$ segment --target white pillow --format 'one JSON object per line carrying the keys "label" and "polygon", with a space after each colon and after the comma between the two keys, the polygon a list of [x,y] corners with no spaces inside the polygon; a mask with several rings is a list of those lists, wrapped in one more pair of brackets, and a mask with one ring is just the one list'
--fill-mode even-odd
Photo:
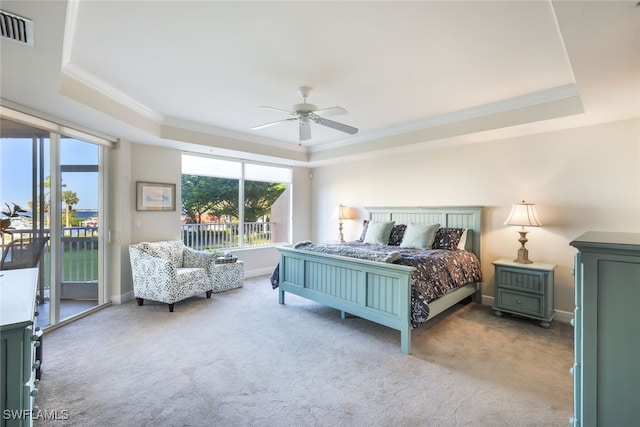
{"label": "white pillow", "polygon": [[466,250],[466,242],[468,233],[468,229],[464,229],[457,246],[458,251],[459,250]]}
{"label": "white pillow", "polygon": [[420,249],[428,249],[432,247],[435,237],[435,235],[440,226],[439,224],[408,224],[403,237],[400,247]]}
{"label": "white pillow", "polygon": [[395,223],[394,221],[370,221],[368,225],[364,240],[364,244],[387,245],[389,240],[390,235],[393,227]]}

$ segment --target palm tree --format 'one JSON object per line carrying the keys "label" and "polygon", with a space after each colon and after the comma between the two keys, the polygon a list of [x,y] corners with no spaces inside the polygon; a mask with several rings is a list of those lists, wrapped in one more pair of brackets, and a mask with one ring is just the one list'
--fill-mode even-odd
{"label": "palm tree", "polygon": [[70,218],[71,206],[79,202],[79,199],[76,193],[70,190],[66,190],[61,193],[62,200],[65,204],[66,222],[66,227],[69,228],[70,226]]}

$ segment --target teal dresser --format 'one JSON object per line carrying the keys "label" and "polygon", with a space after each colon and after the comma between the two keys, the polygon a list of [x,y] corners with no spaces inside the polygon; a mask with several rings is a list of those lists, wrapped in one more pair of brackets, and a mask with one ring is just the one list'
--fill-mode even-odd
{"label": "teal dresser", "polygon": [[575,259],[575,293],[574,342],[575,362],[571,371],[574,378],[574,414],[570,424],[580,427],[640,426],[640,318],[637,314],[640,309],[640,233],[587,232],[569,244],[578,250]]}
{"label": "teal dresser", "polygon": [[33,404],[37,391],[36,369],[40,366],[35,356],[41,334],[35,326],[34,321],[36,314],[35,309],[38,268],[7,270],[0,271],[0,423],[0,427],[28,426],[32,425],[32,411],[39,411]]}

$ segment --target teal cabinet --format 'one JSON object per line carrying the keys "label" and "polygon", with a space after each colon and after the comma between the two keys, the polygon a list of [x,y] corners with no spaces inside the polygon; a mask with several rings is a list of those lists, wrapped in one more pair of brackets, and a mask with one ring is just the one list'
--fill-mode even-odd
{"label": "teal cabinet", "polygon": [[0,427],[27,426],[32,425],[32,410],[37,410],[33,404],[37,391],[36,387],[37,383],[36,374],[40,362],[36,358],[36,349],[40,343],[41,332],[35,327],[34,320],[36,315],[35,308],[38,269],[0,270],[0,386]]}
{"label": "teal cabinet", "polygon": [[640,319],[637,314],[640,304],[640,233],[587,232],[569,244],[579,251],[575,258],[575,291],[574,344],[575,362],[571,371],[574,377],[574,415],[571,421],[572,425],[582,427],[639,425],[638,405],[640,400]]}

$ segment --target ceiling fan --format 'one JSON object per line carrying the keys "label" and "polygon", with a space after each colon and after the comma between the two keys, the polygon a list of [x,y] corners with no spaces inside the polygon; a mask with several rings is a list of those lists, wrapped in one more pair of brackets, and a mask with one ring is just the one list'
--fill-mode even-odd
{"label": "ceiling fan", "polygon": [[358,132],[357,128],[341,123],[324,118],[330,116],[349,113],[346,109],[337,106],[323,109],[319,109],[314,105],[307,102],[307,98],[313,88],[304,86],[297,89],[303,99],[303,103],[293,105],[290,111],[274,107],[262,106],[260,108],[283,112],[292,116],[288,118],[252,127],[251,129],[255,130],[264,128],[286,122],[297,120],[299,123],[299,140],[303,141],[311,138],[310,122],[312,122],[344,132],[352,135]]}

